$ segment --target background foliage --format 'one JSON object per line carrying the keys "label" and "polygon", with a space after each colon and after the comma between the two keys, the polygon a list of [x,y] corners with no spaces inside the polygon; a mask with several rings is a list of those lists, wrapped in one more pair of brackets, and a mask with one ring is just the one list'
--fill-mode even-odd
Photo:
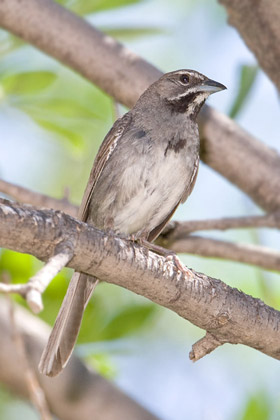
{"label": "background foliage", "polygon": [[[230,346],[221,348],[195,365],[190,364],[187,354],[192,342],[201,336],[202,332],[170,312],[126,291],[111,285],[101,284],[95,293],[84,318],[77,351],[102,374],[109,377],[164,420],[203,419],[277,420],[280,414],[278,381],[279,373],[278,362],[250,349]],[[71,201],[79,204],[94,157],[104,136],[116,118],[116,107],[111,98],[82,78],[53,60],[5,32],[0,31],[0,123],[2,135],[0,141],[0,177],[59,198],[68,191]],[[224,11],[214,0],[185,1],[149,0],[59,0],[61,4],[84,17],[104,31],[115,37],[165,71],[183,67],[194,68],[227,85],[228,93],[210,99],[215,106],[235,118],[253,134],[272,146],[277,147],[277,117],[279,110],[276,93],[268,80],[258,68],[251,54],[235,32],[227,26]],[[197,186],[190,200],[177,213],[175,218],[184,219],[216,217],[229,215],[258,214],[258,210],[248,198],[209,169],[201,166]],[[280,300],[279,275],[236,263],[185,256],[184,261],[195,269],[217,277],[277,307]],[[9,272],[13,282],[25,282],[40,268],[40,263],[31,256],[1,250],[0,273]],[[41,315],[44,320],[53,324],[72,272],[65,269],[51,284],[44,295],[45,309]],[[7,419],[21,418],[32,419],[37,416],[28,405],[15,399],[3,387],[0,394],[0,417]],[[261,233],[254,231],[230,232],[216,235],[231,239],[278,246],[279,236],[264,229]]]}

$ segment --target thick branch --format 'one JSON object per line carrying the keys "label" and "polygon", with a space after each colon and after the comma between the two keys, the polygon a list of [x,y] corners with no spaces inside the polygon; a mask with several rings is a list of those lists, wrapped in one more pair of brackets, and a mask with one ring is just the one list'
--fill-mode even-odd
{"label": "thick branch", "polygon": [[[189,233],[200,230],[211,230],[216,229],[220,230],[249,227],[263,227],[280,228],[280,216],[279,211],[262,216],[252,216],[203,220],[180,222],[173,221],[169,223],[157,241],[160,245],[179,253],[189,253],[209,257],[225,258],[231,260],[259,266],[271,270],[280,270],[280,253],[272,249],[266,248],[262,246],[254,246],[243,244],[238,244],[210,239],[194,237],[188,237]],[[25,199],[28,200],[28,204],[36,205],[40,202],[41,194],[0,180],[0,192],[2,184],[7,184],[8,188],[5,189],[5,193],[12,196],[17,200]],[[68,209],[74,217],[77,213],[77,208],[66,201],[64,210],[63,205],[63,200],[56,199],[43,195],[45,207],[62,210],[67,213]],[[5,292],[14,292],[22,294],[24,296],[32,290],[32,284],[29,283],[25,285],[0,285],[0,291]],[[42,307],[39,300],[35,298],[37,311],[41,310]]]}
{"label": "thick branch", "polygon": [[[186,235],[196,231],[215,230],[221,230],[245,228],[259,228],[263,227],[280,229],[280,211],[274,212],[259,216],[252,216],[230,217],[216,219],[196,220],[181,222],[171,221],[164,230],[164,237],[169,240],[179,235]],[[74,217],[76,217],[78,213],[78,207],[71,203],[66,199],[57,199],[8,182],[0,179],[0,192],[5,194],[19,202],[26,204],[30,204],[37,207],[44,208],[48,208],[56,210],[60,210]]]}
{"label": "thick branch", "polygon": [[184,236],[179,234],[178,237],[172,237],[172,239],[161,238],[157,241],[160,245],[172,250],[177,253],[185,253],[209,257],[221,258],[230,260],[255,265],[270,270],[275,270],[280,271],[280,252],[276,250],[259,245],[236,243],[197,236]]}
{"label": "thick branch", "polygon": [[42,211],[19,205],[3,200],[0,206],[0,245],[21,252],[29,253],[44,261],[49,260],[59,242],[71,242],[75,253],[68,266],[97,277],[102,280],[122,286],[176,312],[181,316],[213,335],[219,343],[241,343],[259,350],[275,358],[280,360],[280,340],[278,332],[280,327],[280,313],[262,302],[228,286],[219,280],[189,270],[184,273],[178,271],[175,264],[137,245],[114,236],[110,236],[67,215],[51,210]]}
{"label": "thick branch", "polygon": [[229,118],[208,107],[204,107],[201,113],[201,117],[200,132],[202,140],[201,147],[201,156],[202,160],[237,186],[251,197],[259,206],[268,211],[276,211],[280,209],[280,196],[279,192],[280,176],[280,157],[278,152],[269,148],[265,145],[258,141],[238,126]]}
{"label": "thick branch", "polygon": [[[25,0],[23,8],[21,0],[1,0],[0,5],[0,25],[75,70],[99,86],[118,101],[128,106],[132,106],[147,86],[162,74],[158,69],[136,55],[108,36],[104,35],[80,18],[50,0]],[[202,133],[202,160],[238,186],[250,196],[255,202],[266,210],[272,211],[280,208],[280,196],[277,191],[280,183],[280,158],[277,152],[270,149],[249,135],[228,118],[210,108],[205,106],[200,121],[200,126]]]}
{"label": "thick branch", "polygon": [[[197,220],[181,222],[171,221],[164,231],[164,236],[170,240],[171,238],[180,234],[185,235],[196,231],[213,230],[222,230],[242,228],[260,228],[258,227],[280,228],[280,212],[278,211],[260,216],[253,216],[231,217],[215,219]],[[72,204],[66,199],[57,199],[8,182],[0,179],[0,192],[5,194],[19,202],[26,204],[30,204],[37,207],[44,208],[48,208],[56,210],[60,210],[74,217],[76,217],[78,213],[78,207]]]}
{"label": "thick branch", "polygon": [[[158,420],[155,416],[149,413],[143,408],[109,382],[85,366],[77,357],[73,356],[62,374],[51,379],[39,374],[37,368],[41,354],[46,344],[51,329],[41,320],[33,316],[21,307],[17,306],[15,313],[17,328],[23,337],[29,363],[36,373],[48,401],[49,406],[56,417],[62,420],[121,420],[125,419],[146,420]],[[17,395],[29,399],[28,390],[26,385],[24,367],[20,361],[20,356],[14,343],[13,330],[9,313],[9,306],[6,299],[0,299],[0,334],[1,338],[0,355],[0,382],[4,384]]]}
{"label": "thick branch", "polygon": [[280,28],[279,24],[280,20],[280,5],[278,1],[272,0],[218,0],[226,7],[229,19],[229,23],[236,28],[248,46],[255,55],[260,65],[276,85],[280,92],[280,74],[279,70],[280,54]]}

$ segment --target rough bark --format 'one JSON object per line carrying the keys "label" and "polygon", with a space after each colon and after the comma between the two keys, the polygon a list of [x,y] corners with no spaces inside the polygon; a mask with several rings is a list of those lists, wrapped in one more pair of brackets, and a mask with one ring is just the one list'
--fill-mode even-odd
{"label": "rough bark", "polygon": [[258,245],[250,244],[236,243],[193,235],[189,236],[179,234],[176,238],[174,235],[172,239],[164,238],[160,238],[157,242],[159,245],[172,250],[177,253],[185,253],[215,258],[221,258],[244,263],[255,265],[264,269],[280,271],[280,252],[270,248]]}
{"label": "rough bark", "polygon": [[249,48],[255,55],[260,65],[280,91],[280,73],[279,69],[280,55],[280,3],[276,0],[219,0],[226,8],[228,15],[229,23],[237,29]]}
{"label": "rough bark", "polygon": [[[44,261],[49,260],[64,243],[74,250],[74,256],[68,265],[78,271],[93,275],[104,281],[122,286],[155,302],[170,309],[199,327],[205,329],[214,339],[201,341],[202,347],[196,344],[197,358],[205,351],[213,350],[213,343],[222,344],[226,342],[234,344],[241,343],[259,350],[275,358],[280,360],[280,313],[259,300],[230,287],[218,280],[191,270],[179,271],[174,263],[143,248],[138,245],[104,233],[63,213],[50,210],[37,210],[31,207],[14,204],[5,200],[1,200],[0,213],[0,246],[31,254]],[[192,352],[191,356],[195,361],[196,357]]]}
{"label": "rough bark", "polygon": [[[130,107],[134,104],[146,87],[162,74],[159,70],[133,53],[110,37],[103,34],[94,28],[82,19],[50,0],[25,0],[23,8],[21,0],[1,0],[0,5],[0,25],[78,72],[91,81],[95,83],[118,101]],[[269,212],[280,208],[280,198],[278,185],[280,184],[280,157],[278,153],[264,145],[244,131],[228,118],[206,106],[200,118],[200,126],[202,134],[202,160],[243,190],[260,206]]]}
{"label": "rough bark", "polygon": [[[170,221],[157,241],[158,244],[179,253],[188,253],[210,257],[226,258],[226,259],[255,265],[270,270],[280,270],[280,252],[260,245],[250,245],[239,243],[235,243],[200,237],[194,237],[189,235],[190,233],[201,230],[222,230],[239,228],[260,227],[280,228],[280,211],[260,216],[252,216],[190,221],[182,222]],[[67,201],[63,199],[55,199],[16,185],[0,180],[0,191],[3,192],[19,201],[36,206],[50,208],[57,210],[61,210],[73,216],[77,216],[78,208]]]}

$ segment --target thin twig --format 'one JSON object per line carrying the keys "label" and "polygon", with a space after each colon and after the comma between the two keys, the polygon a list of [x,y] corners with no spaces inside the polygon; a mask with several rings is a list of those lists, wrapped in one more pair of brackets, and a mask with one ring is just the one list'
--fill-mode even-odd
{"label": "thin twig", "polygon": [[[73,251],[66,245],[64,249],[57,254],[51,257],[47,263],[25,284],[10,284],[0,283],[0,292],[8,294],[11,293],[15,293],[19,294],[26,299],[29,306],[34,313],[39,313],[43,309],[42,294],[53,278],[57,275],[59,271],[66,266],[73,256]],[[60,249],[62,249],[62,244],[60,244]]]}
{"label": "thin twig", "polygon": [[73,252],[70,248],[66,247],[61,252],[51,257],[49,261],[30,279],[28,283],[29,287],[28,291],[26,295],[26,300],[29,306],[34,313],[39,313],[43,308],[42,298],[42,294],[46,288],[55,276],[66,266],[73,256]]}
{"label": "thin twig", "polygon": [[223,343],[218,340],[211,334],[207,332],[205,336],[192,345],[192,349],[189,354],[189,358],[194,362],[197,361],[206,355],[210,353],[223,344]]}
{"label": "thin twig", "polygon": [[264,246],[251,244],[235,243],[192,235],[190,236],[175,238],[171,240],[158,238],[157,243],[177,253],[186,253],[208,257],[221,258],[239,262],[258,266],[270,270],[275,270],[280,271],[280,251],[275,250]]}
{"label": "thin twig", "polygon": [[275,228],[280,229],[280,211],[274,212],[259,216],[252,216],[232,217],[215,219],[197,220],[188,221],[182,222],[171,222],[163,232],[163,236],[169,239],[181,235],[185,235],[196,231],[215,230],[226,230],[230,229],[251,228]]}

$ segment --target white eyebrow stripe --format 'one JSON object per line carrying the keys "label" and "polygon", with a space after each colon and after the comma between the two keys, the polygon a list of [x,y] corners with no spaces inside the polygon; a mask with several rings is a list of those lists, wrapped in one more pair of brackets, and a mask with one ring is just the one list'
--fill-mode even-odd
{"label": "white eyebrow stripe", "polygon": [[202,80],[204,80],[205,77],[197,72],[189,70],[181,70],[176,72],[176,74],[182,75],[185,74],[189,75],[194,76],[199,79]]}
{"label": "white eyebrow stripe", "polygon": [[197,86],[194,87],[189,89],[185,92],[181,93],[181,94],[170,98],[169,100],[172,101],[179,100],[184,97],[188,95],[197,91]]}

